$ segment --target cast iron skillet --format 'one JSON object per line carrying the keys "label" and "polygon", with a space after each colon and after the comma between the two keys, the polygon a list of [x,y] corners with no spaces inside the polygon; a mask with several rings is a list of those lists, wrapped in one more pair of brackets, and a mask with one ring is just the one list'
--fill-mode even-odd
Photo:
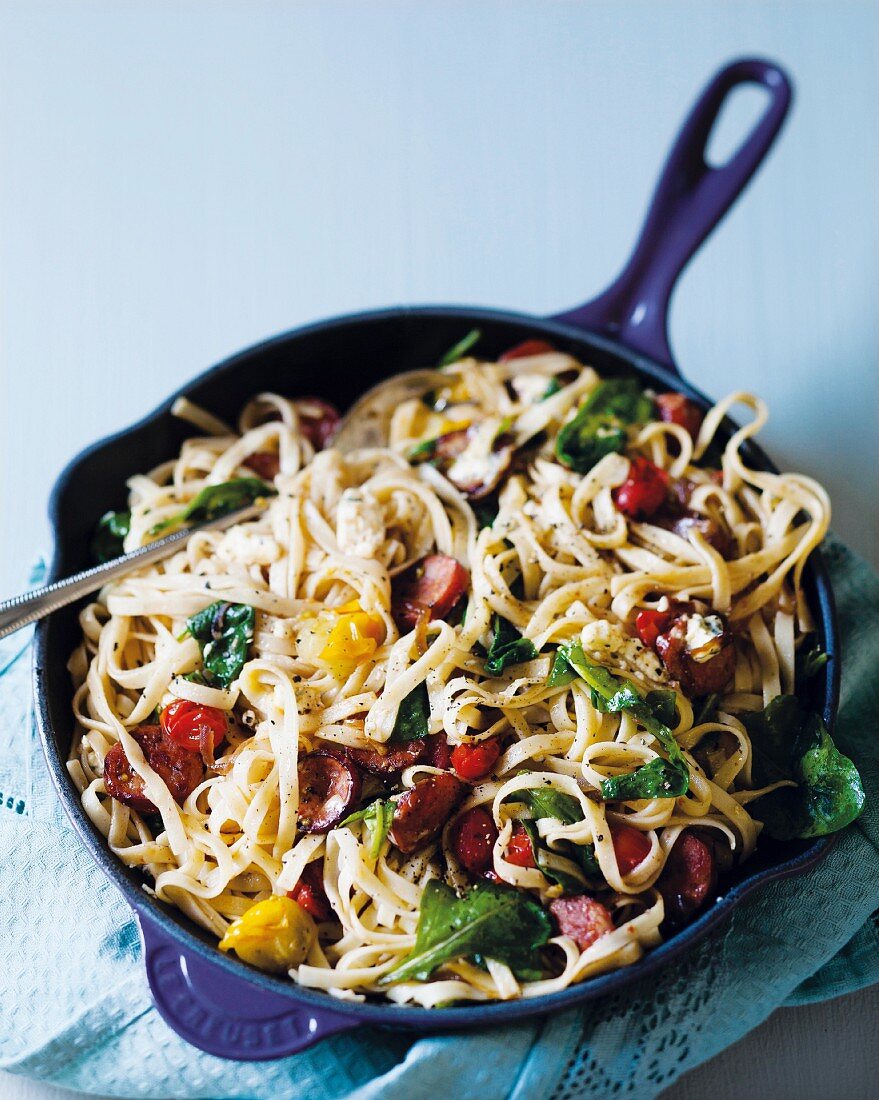
{"label": "cast iron skillet", "polygon": [[[746,59],[729,64],[712,79],[686,120],[667,161],[631,260],[611,287],[591,303],[547,319],[492,310],[441,307],[388,309],[319,323],[268,340],[207,371],[178,392],[231,422],[250,395],[267,389],[290,395],[317,393],[344,407],[366,388],[391,372],[431,364],[473,326],[483,331],[477,352],[489,360],[525,338],[541,336],[607,374],[633,373],[658,390],[681,390],[706,408],[710,402],[679,376],[667,339],[667,308],[675,281],[692,254],[742,191],[775,139],[790,105],[791,85],[783,70],[766,61]],[[60,611],[36,629],[35,690],[38,721],[47,762],[63,805],[98,864],[121,891],[140,922],[148,980],[159,1012],[178,1034],[204,1051],[236,1060],[268,1059],[296,1053],[328,1035],[367,1024],[428,1030],[485,1026],[557,1011],[616,990],[651,973],[677,955],[687,951],[758,885],[811,868],[831,848],[831,839],[775,845],[766,841],[704,915],[634,965],[537,999],[438,1010],[379,1003],[344,1003],[260,972],[218,952],[215,941],[176,910],[147,896],[140,877],[113,857],[83,811],[65,767],[72,730],[67,658],[79,639],[76,609]],[[107,508],[123,505],[125,479],[174,456],[191,428],[170,415],[171,398],[137,425],[80,453],[59,477],[49,506],[55,544],[51,581],[89,565],[88,542],[96,521]],[[727,165],[709,169],[703,156],[709,133],[726,98],[735,87],[751,82],[768,91],[768,108]],[[831,589],[820,556],[815,553],[808,571],[808,593],[817,615],[821,644],[832,659],[812,701],[831,727],[838,701],[837,638]],[[774,469],[761,450],[749,445],[746,459],[757,468]]]}

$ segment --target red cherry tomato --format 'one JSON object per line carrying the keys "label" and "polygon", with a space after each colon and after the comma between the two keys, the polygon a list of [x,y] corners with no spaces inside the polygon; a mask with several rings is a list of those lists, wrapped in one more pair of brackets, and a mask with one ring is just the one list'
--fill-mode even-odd
{"label": "red cherry tomato", "polygon": [[310,863],[305,867],[298,881],[288,895],[316,920],[322,922],[332,919],[333,912],[325,891],[323,883],[323,860]]}
{"label": "red cherry tomato", "polygon": [[619,871],[622,876],[627,875],[644,860],[651,850],[651,843],[647,834],[631,826],[615,823],[610,825],[610,831]]}
{"label": "red cherry tomato", "polygon": [[642,456],[636,455],[631,460],[629,475],[624,483],[612,493],[618,510],[633,518],[647,518],[660,509],[666,500],[669,486],[669,477],[667,473]]}
{"label": "red cherry tomato", "polygon": [[328,446],[337,429],[340,419],[339,411],[331,404],[318,397],[303,397],[294,401],[301,431],[308,438],[315,450],[321,450]]}
{"label": "red cherry tomato", "polygon": [[169,739],[181,747],[193,752],[200,752],[204,741],[212,734],[214,751],[222,742],[228,731],[228,720],[225,712],[216,708],[200,705],[184,699],[177,699],[164,708],[160,716],[161,727]]}
{"label": "red cherry tomato", "polygon": [[675,392],[669,392],[658,395],[655,400],[661,421],[678,425],[684,428],[694,440],[697,436],[703,420],[703,413],[699,406],[682,394]]}
{"label": "red cherry tomato", "polygon": [[510,863],[525,868],[532,868],[536,867],[533,848],[530,838],[524,828],[520,826],[516,826],[507,847],[505,859]]}
{"label": "red cherry tomato", "polygon": [[644,645],[655,649],[657,638],[668,630],[671,624],[672,617],[670,612],[662,612],[650,609],[644,609],[639,612],[635,621],[636,630]]}
{"label": "red cherry tomato", "polygon": [[490,772],[501,753],[501,745],[497,738],[492,738],[473,744],[461,744],[455,747],[451,754],[451,765],[461,778],[473,781],[481,778]]}
{"label": "red cherry tomato", "polygon": [[458,859],[468,872],[474,875],[481,875],[492,869],[492,857],[494,844],[498,836],[498,832],[491,814],[483,806],[477,806],[463,814],[457,823],[453,838],[453,848]]}
{"label": "red cherry tomato", "polygon": [[545,341],[538,339],[531,339],[518,344],[501,355],[498,361],[503,362],[538,355],[557,350],[552,345]]}

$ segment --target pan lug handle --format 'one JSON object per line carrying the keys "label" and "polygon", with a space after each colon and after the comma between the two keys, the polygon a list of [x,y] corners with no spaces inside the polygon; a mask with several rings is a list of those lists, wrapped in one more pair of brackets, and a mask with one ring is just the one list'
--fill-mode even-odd
{"label": "pan lug handle", "polygon": [[[780,66],[764,59],[737,59],[719,71],[706,87],[683,124],[660,175],[642,230],[630,259],[616,280],[600,295],[585,305],[555,315],[552,319],[607,336],[679,373],[670,348],[667,331],[669,302],[676,281],[691,257],[739,196],[770,149],[783,124],[792,100],[791,80]],[[720,167],[708,166],[705,155],[710,133],[729,94],[746,83],[762,86],[769,94],[768,106],[734,155]]]}
{"label": "pan lug handle", "polygon": [[332,1035],[358,1026],[358,1021],[347,1015],[294,1002],[289,998],[263,990],[244,979],[228,973],[197,954],[189,952],[145,915],[138,914],[148,982],[158,1012],[175,1033],[189,1043],[212,1055],[238,1061],[269,1060],[293,1055]]}

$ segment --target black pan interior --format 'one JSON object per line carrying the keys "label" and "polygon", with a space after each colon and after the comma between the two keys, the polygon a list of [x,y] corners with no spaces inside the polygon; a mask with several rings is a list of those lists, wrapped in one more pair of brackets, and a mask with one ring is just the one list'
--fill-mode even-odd
{"label": "black pan interior", "polygon": [[[672,373],[610,341],[559,324],[522,315],[466,308],[392,309],[323,323],[277,337],[243,352],[196,378],[178,392],[234,424],[241,406],[256,393],[267,390],[290,396],[316,394],[344,409],[367,388],[396,371],[433,364],[472,327],[483,333],[475,352],[492,359],[520,340],[540,335],[607,375],[637,372],[656,389],[681,389],[707,407],[708,399]],[[76,607],[58,612],[37,629],[35,684],[38,717],[50,770],[64,804],[95,857],[135,907],[149,907],[164,926],[176,925],[176,934],[194,948],[272,990],[326,1005],[326,998],[219,956],[212,939],[174,910],[146,898],[140,876],[114,859],[85,815],[64,767],[72,734],[71,687],[65,663],[79,639]],[[88,545],[95,523],[105,510],[124,506],[126,479],[171,458],[194,429],[170,414],[171,399],[130,429],[93,446],[74,459],[58,479],[49,508],[56,546],[50,579],[57,579],[90,565]],[[801,870],[825,854],[829,841],[782,844],[764,842],[727,889],[726,900],[638,964],[549,997],[525,1003],[479,1006],[480,1016],[509,1018],[563,1006],[632,981],[654,968],[660,957],[683,950],[749,889],[768,878]],[[820,624],[819,637],[826,651],[836,658],[837,644],[831,593],[820,557],[815,554],[807,576],[808,593]],[[833,659],[814,685],[812,704],[832,725],[838,694],[838,660]],[[425,1027],[451,1026],[457,1012],[393,1008],[393,1019]],[[745,460],[759,468],[774,469],[762,450],[750,445]],[[352,1006],[368,1017],[372,1005]]]}

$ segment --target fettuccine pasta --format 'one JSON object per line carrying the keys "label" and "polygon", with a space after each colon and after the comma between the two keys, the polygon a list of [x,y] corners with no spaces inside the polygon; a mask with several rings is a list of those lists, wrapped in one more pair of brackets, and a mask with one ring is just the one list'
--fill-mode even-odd
{"label": "fettuccine pasta", "polygon": [[[748,722],[779,696],[792,694],[805,641],[814,628],[802,584],[804,564],[827,530],[831,508],[825,490],[808,477],[749,469],[741,449],[767,422],[763,401],[736,391],[704,414],[679,395],[655,395],[601,378],[568,354],[529,344],[495,363],[466,357],[445,368],[446,386],[394,409],[385,448],[343,454],[326,445],[335,419],[324,403],[260,393],[243,408],[237,431],[184,400],[175,410],[195,431],[176,457],[128,482],[130,517],[120,521],[126,552],[199,515],[205,489],[235,485],[268,504],[258,518],[221,532],[196,531],[173,557],[113,582],[81,613],[82,643],[71,658],[76,730],[68,767],[89,816],[119,859],[142,872],[146,885],[247,961],[345,999],[378,995],[424,1006],[538,996],[633,962],[713,899],[729,867],[750,857],[761,833],[760,799],[794,782],[758,775]],[[437,939],[424,916],[425,900],[463,928],[460,953]],[[724,444],[720,424],[734,408],[746,421]],[[481,905],[491,918],[480,932],[474,915]]]}

